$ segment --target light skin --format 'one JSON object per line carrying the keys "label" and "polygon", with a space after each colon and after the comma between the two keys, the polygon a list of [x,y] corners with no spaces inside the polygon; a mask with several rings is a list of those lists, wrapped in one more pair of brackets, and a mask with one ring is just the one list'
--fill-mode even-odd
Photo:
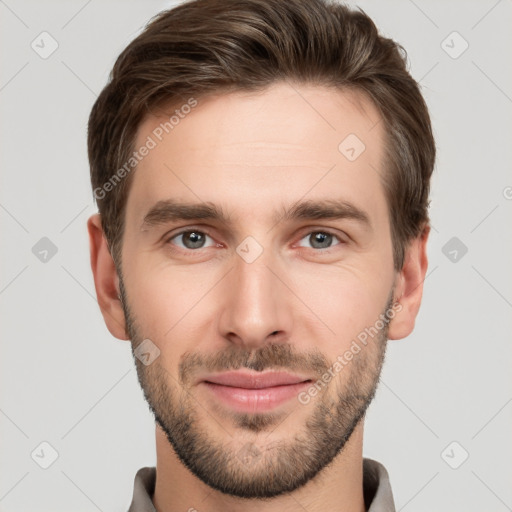
{"label": "light skin", "polygon": [[[109,331],[118,339],[140,341],[149,337],[161,353],[149,367],[138,363],[139,378],[165,427],[173,423],[168,409],[182,399],[199,435],[228,455],[240,485],[263,478],[269,469],[300,438],[311,444],[307,431],[323,404],[338,404],[351,388],[368,401],[379,374],[386,340],[404,338],[412,331],[420,305],[427,264],[426,247],[429,227],[408,245],[402,270],[394,270],[389,215],[380,176],[383,172],[383,124],[375,107],[363,95],[314,86],[278,83],[259,93],[233,93],[198,99],[198,105],[137,165],[127,202],[122,250],[122,284],[102,232],[98,213],[88,220],[92,265],[98,301]],[[365,511],[362,488],[363,417],[359,418],[343,448],[324,467],[299,486],[266,499],[249,499],[229,494],[209,484],[184,465],[161,425],[156,425],[157,477],[153,501],[158,512],[190,510],[267,512],[297,510],[300,504],[307,510]],[[240,417],[199,382],[205,367],[191,364],[185,385],[180,375],[180,365],[191,354],[200,354],[210,361],[217,355],[253,355],[264,364],[267,346],[287,347],[301,364],[306,377],[316,381],[311,355],[316,354],[330,367],[360,333],[373,324],[396,298],[401,307],[378,338],[371,341],[305,406],[294,397],[267,413],[245,414],[245,426],[240,424]],[[143,223],[151,207],[168,199],[185,203],[216,205],[229,219],[167,220]],[[341,201],[352,206],[341,218],[286,218],[283,213],[301,202]],[[349,161],[337,148],[348,134],[356,134],[366,147],[356,161]],[[135,147],[139,147],[164,119],[149,115],[139,127]],[[250,235],[263,251],[249,264],[236,249]],[[204,245],[194,249],[194,236],[176,236],[185,229],[203,235]],[[249,464],[241,455],[250,447],[259,456]],[[364,415],[363,400],[353,402]],[[258,426],[256,415],[269,421]],[[219,480],[226,467],[219,465]]]}

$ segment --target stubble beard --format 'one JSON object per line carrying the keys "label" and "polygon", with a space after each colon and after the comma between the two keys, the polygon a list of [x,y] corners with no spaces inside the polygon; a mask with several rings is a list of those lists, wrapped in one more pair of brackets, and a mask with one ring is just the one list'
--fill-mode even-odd
{"label": "stubble beard", "polygon": [[[129,307],[123,284],[120,278],[121,294],[128,334],[132,342],[132,350],[140,384],[151,411],[179,459],[195,476],[214,489],[231,496],[249,499],[272,498],[298,489],[316,476],[340,454],[364,415],[375,394],[384,360],[387,341],[388,324],[350,361],[319,395],[306,406],[297,401],[290,413],[228,413],[214,405],[210,414],[211,404],[200,404],[188,379],[194,369],[201,368],[231,369],[248,368],[257,371],[270,368],[296,369],[298,364],[319,376],[332,366],[325,357],[315,352],[307,355],[297,354],[290,345],[269,343],[254,351],[249,352],[233,346],[211,358],[199,353],[182,355],[179,377],[173,377],[160,363],[160,357],[147,367],[135,356],[135,350],[144,338],[139,331],[136,320]],[[310,412],[302,428],[290,435],[287,417],[309,406]],[[384,311],[389,311],[392,306],[392,292]],[[223,440],[211,432],[224,432]]]}

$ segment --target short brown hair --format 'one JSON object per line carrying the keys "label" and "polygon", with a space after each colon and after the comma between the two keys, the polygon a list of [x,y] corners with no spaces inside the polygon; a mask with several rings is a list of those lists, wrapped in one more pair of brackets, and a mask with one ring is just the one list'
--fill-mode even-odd
{"label": "short brown hair", "polygon": [[88,125],[88,149],[92,186],[99,208],[103,230],[115,262],[120,265],[125,209],[132,173],[108,188],[108,194],[103,187],[130,157],[140,122],[156,107],[184,102],[187,98],[234,91],[257,91],[283,80],[361,92],[371,99],[382,116],[386,141],[383,183],[390,215],[395,268],[399,270],[403,267],[405,248],[410,240],[420,235],[428,222],[428,198],[436,151],[428,110],[417,83],[408,72],[406,51],[399,44],[378,34],[375,24],[361,9],[355,10],[331,0],[189,0],[154,17],[142,33],[128,45],[115,62],[109,81],[93,106]]}

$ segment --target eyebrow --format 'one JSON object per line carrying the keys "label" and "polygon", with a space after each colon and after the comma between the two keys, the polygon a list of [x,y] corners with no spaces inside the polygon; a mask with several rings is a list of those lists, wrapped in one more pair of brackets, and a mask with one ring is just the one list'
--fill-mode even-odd
{"label": "eyebrow", "polygon": [[[372,226],[369,215],[363,210],[350,202],[343,200],[327,199],[323,200],[308,200],[293,204],[290,208],[283,207],[280,212],[275,210],[272,220],[276,224],[282,221],[299,220],[328,220],[349,219],[357,221],[364,227],[371,230]],[[225,212],[221,207],[210,202],[194,203],[188,203],[170,199],[159,201],[151,207],[145,216],[141,225],[141,230],[148,230],[154,227],[172,222],[187,220],[197,221],[202,220],[216,221],[223,224],[229,225],[233,223],[232,217]]]}

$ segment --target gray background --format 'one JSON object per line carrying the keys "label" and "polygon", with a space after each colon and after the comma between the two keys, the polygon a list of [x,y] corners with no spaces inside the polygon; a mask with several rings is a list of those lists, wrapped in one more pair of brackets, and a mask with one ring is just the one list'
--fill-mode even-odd
{"label": "gray background", "polygon": [[[86,153],[86,123],[90,109],[120,51],[158,11],[174,4],[162,1],[69,1],[65,2],[0,0],[1,28],[0,124],[2,145],[1,158],[0,218],[2,233],[2,258],[0,268],[1,345],[0,396],[0,510],[4,512],[51,511],[125,511],[130,503],[135,472],[142,466],[155,464],[154,425],[139,387],[128,342],[117,341],[108,332],[98,309],[90,267],[86,220],[96,210],[90,189]],[[402,43],[408,52],[413,76],[420,81],[431,112],[439,153],[433,184],[431,211],[433,228],[429,249],[429,270],[415,332],[405,340],[391,342],[379,392],[367,416],[364,454],[383,462],[389,471],[398,511],[512,511],[512,387],[511,383],[512,233],[509,222],[512,208],[512,153],[511,0],[356,2],[372,16],[383,33]],[[45,30],[60,46],[45,60],[30,45]],[[51,449],[40,443],[48,442],[59,456],[47,470],[39,466],[51,462]],[[48,245],[49,238],[58,251],[42,253]]]}

